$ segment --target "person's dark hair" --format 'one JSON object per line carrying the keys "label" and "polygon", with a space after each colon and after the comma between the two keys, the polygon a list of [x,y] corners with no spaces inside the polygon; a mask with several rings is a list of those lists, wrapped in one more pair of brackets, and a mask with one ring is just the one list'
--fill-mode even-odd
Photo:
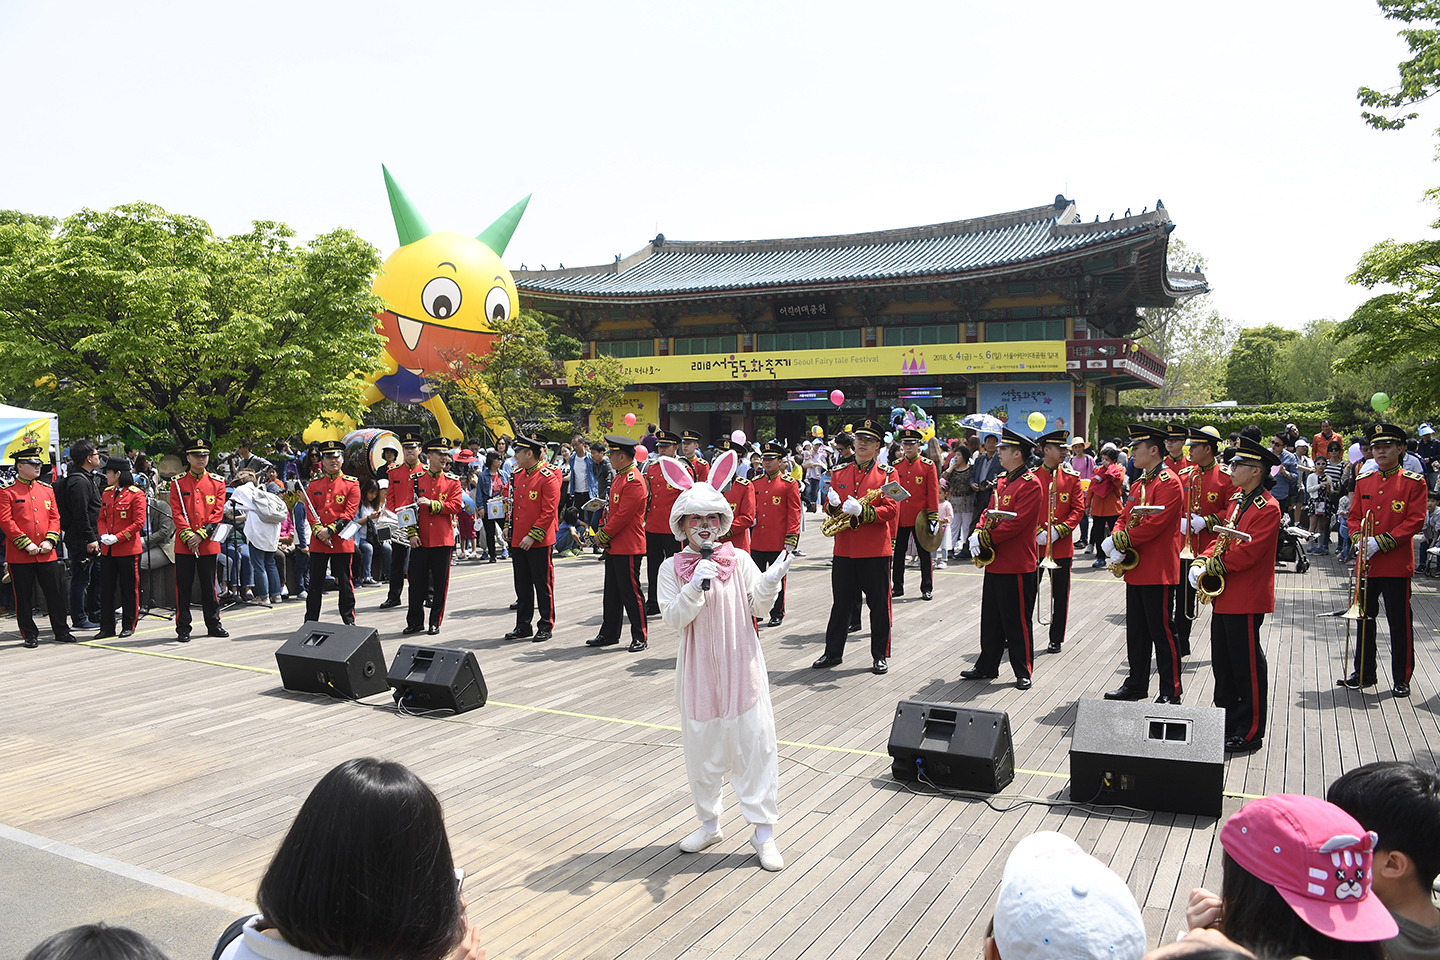
{"label": "person's dark hair", "polygon": [[152,469],[150,461],[148,457],[145,453],[141,452],[135,459],[132,465],[133,470],[144,473]]}
{"label": "person's dark hair", "polygon": [[565,511],[563,515],[563,522],[573,525],[579,522],[579,511],[575,506],[570,506]]}
{"label": "person's dark hair", "polygon": [[377,481],[373,479],[367,479],[361,483],[361,506],[375,506],[374,500],[378,500],[383,506],[384,498],[384,492],[380,487]]}
{"label": "person's dark hair", "polygon": [[1101,456],[1105,458],[1110,462],[1118,464],[1119,452],[1117,449],[1111,448],[1102,450]]}
{"label": "person's dark hair", "polygon": [[167,956],[146,937],[128,928],[107,926],[104,922],[73,927],[54,934],[32,948],[25,956],[25,960],[168,960]]}
{"label": "person's dark hair", "polygon": [[94,443],[86,438],[72,443],[69,449],[70,461],[73,466],[80,467],[97,451]]}
{"label": "person's dark hair", "polygon": [[964,445],[956,444],[953,452],[955,457],[968,466],[970,459],[970,453]]}
{"label": "person's dark hair", "polygon": [[1330,452],[1343,452],[1343,445],[1338,441],[1331,440],[1327,445],[1327,454]]}
{"label": "person's dark hair", "polygon": [[322,956],[340,956],[359,960],[442,960],[461,942],[465,921],[457,891],[451,853],[439,799],[414,773],[399,763],[362,758],[344,762],[325,775],[309,794],[261,880],[256,900],[267,925],[275,927],[291,946]]}
{"label": "person's dark hair", "polygon": [[128,462],[123,468],[117,471],[118,475],[117,485],[119,490],[123,490],[134,484],[135,481],[133,472]]}
{"label": "person's dark hair", "polygon": [[486,454],[485,463],[485,467],[487,470],[491,468],[492,464],[498,463],[503,461],[502,456],[496,452],[492,451]]}
{"label": "person's dark hair", "polygon": [[846,432],[841,432],[833,439],[837,446],[847,449],[853,450],[855,445],[855,440],[853,434]]}
{"label": "person's dark hair", "polygon": [[1309,926],[1287,903],[1273,886],[1256,877],[1233,859],[1227,852],[1223,857],[1222,899],[1224,912],[1223,929],[1225,936],[1259,956],[1288,957],[1304,956],[1313,960],[1379,960],[1383,956],[1377,942],[1348,942],[1329,937]]}
{"label": "person's dark hair", "polygon": [[1416,451],[1418,448],[1418,439],[1412,437],[1406,439],[1406,447],[1407,451],[1412,452]]}
{"label": "person's dark hair", "polygon": [[1440,774],[1406,762],[1382,761],[1364,765],[1342,775],[1328,789],[1325,799],[1351,814],[1365,829],[1378,833],[1377,849],[1402,852],[1414,862],[1420,883],[1428,892],[1440,871]]}
{"label": "person's dark hair", "polygon": [[1158,438],[1146,436],[1132,441],[1132,454],[1135,447],[1142,444],[1151,446],[1156,453],[1163,456],[1168,452],[1164,441]]}

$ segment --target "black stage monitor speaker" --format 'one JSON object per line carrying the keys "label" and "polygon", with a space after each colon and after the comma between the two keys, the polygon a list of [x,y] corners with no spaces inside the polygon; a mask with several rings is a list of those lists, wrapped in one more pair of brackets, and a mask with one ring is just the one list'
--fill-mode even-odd
{"label": "black stage monitor speaker", "polygon": [[376,629],[361,626],[307,621],[275,652],[284,689],[358,699],[385,692],[388,684],[383,673],[385,662]]}
{"label": "black stage monitor speaker", "polygon": [[473,651],[469,651],[407,645],[400,647],[390,668],[387,680],[396,701],[405,707],[418,710],[449,709],[459,713],[484,706],[488,697],[487,687]]}
{"label": "black stage monitor speaker", "polygon": [[972,708],[958,705],[905,699],[897,705],[888,746],[894,776],[900,780],[919,781],[923,770],[924,778],[939,787],[994,793],[1003,789],[1013,781],[1015,774],[1013,745],[1007,712]]}
{"label": "black stage monitor speaker", "polygon": [[1224,775],[1224,711],[1211,706],[1096,700],[1079,700],[1070,752],[1071,800],[1081,802],[1111,803],[1158,811],[1218,817],[1222,814]]}

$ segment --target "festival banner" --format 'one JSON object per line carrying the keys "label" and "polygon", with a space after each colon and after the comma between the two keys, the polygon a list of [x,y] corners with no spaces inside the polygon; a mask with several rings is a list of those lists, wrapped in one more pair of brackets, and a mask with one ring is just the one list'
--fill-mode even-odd
{"label": "festival banner", "polygon": [[[732,382],[768,382],[786,380],[837,381],[842,378],[1033,372],[1063,372],[1066,368],[1066,341],[1055,340],[784,351],[622,358],[626,376],[631,383]],[[566,361],[567,378],[575,375],[577,361]]]}
{"label": "festival banner", "polygon": [[[977,410],[995,417],[1013,431],[1033,439],[1044,433],[1071,428],[1073,421],[1073,404],[1072,383],[1063,381],[1003,382],[982,382],[977,385]],[[1031,414],[1039,412],[1046,420],[1042,430],[1032,430],[1027,422]]]}
{"label": "festival banner", "polygon": [[[591,437],[607,434],[623,435],[637,440],[644,437],[647,423],[658,423],[659,393],[655,391],[625,392],[613,408],[597,408],[592,410],[589,420],[589,433]],[[627,413],[634,414],[635,422],[633,426],[626,424],[624,418]]]}

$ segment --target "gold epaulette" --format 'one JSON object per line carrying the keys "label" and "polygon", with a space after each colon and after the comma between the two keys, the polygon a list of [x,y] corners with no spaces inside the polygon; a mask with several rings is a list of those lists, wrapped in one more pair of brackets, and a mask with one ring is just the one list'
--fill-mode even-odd
{"label": "gold epaulette", "polygon": [[1075,470],[1069,463],[1062,462],[1060,465],[1061,472],[1068,473],[1075,476],[1079,475],[1077,470]]}
{"label": "gold epaulette", "polygon": [[1426,482],[1424,476],[1413,471],[1407,470],[1402,470],[1404,476],[1410,479],[1422,482],[1422,483]]}
{"label": "gold epaulette", "polygon": [[1225,475],[1231,475],[1231,471],[1228,465],[1221,463],[1217,464],[1219,472]]}
{"label": "gold epaulette", "polygon": [[931,459],[923,455],[918,458],[922,462],[933,465],[935,463]]}
{"label": "gold epaulette", "polygon": [[732,482],[744,485],[749,485],[751,481],[747,478],[737,478],[732,479]]}
{"label": "gold epaulette", "polygon": [[215,473],[207,471],[207,475],[211,478],[220,482],[224,483],[224,476]]}
{"label": "gold epaulette", "polygon": [[346,474],[342,474],[343,479],[358,483],[358,478]]}
{"label": "gold epaulette", "polygon": [[1378,472],[1378,468],[1371,468],[1373,469],[1366,470],[1358,475],[1356,479],[1362,479]]}

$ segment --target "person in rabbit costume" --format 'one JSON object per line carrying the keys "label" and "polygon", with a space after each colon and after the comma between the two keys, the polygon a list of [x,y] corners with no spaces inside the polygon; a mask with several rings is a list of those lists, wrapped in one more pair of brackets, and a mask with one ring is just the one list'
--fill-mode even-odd
{"label": "person in rabbit costume", "polygon": [[671,529],[685,543],[681,552],[665,560],[658,573],[657,598],[663,620],[681,632],[674,689],[681,713],[685,760],[695,811],[703,826],[679,843],[682,851],[694,854],[721,841],[722,790],[727,773],[740,799],[743,815],[756,829],[751,839],[764,869],[777,872],[785,865],[772,836],[778,817],[778,751],[767,673],[753,618],[767,616],[792,560],[786,551],[763,574],[748,554],[720,541],[732,525],[733,513],[721,490],[734,474],[738,460],[732,450],[718,456],[708,481],[695,482],[683,464],[672,458],[660,459],[666,482],[682,491],[670,512]]}

